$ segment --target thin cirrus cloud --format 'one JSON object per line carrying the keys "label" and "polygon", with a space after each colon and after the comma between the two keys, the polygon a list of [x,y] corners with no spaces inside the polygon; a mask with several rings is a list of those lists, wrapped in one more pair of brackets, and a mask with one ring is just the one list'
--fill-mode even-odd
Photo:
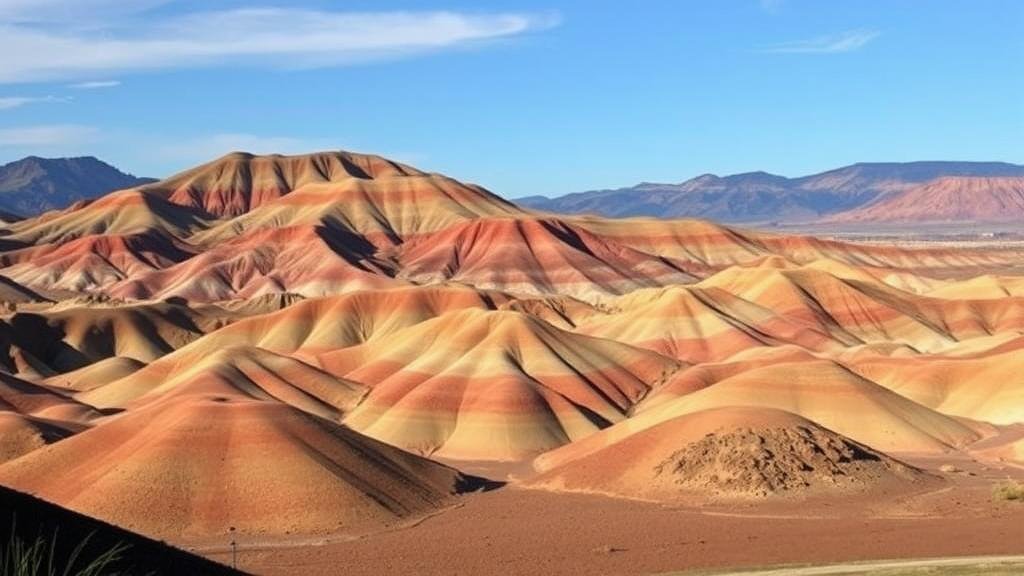
{"label": "thin cirrus cloud", "polygon": [[170,3],[173,0],[0,0],[0,20],[22,23],[73,22],[81,23],[136,13]]}
{"label": "thin cirrus cloud", "polygon": [[97,130],[93,127],[74,124],[54,124],[52,125],[40,125],[0,128],[0,147],[14,147],[28,149],[39,149],[82,144],[90,141],[97,135]]}
{"label": "thin cirrus cloud", "polygon": [[762,10],[769,12],[775,12],[782,8],[784,0],[759,0],[759,4]]}
{"label": "thin cirrus cloud", "polygon": [[466,13],[443,11],[399,12],[355,12],[284,8],[251,8],[158,15],[142,11],[80,24],[57,21],[26,24],[26,12],[5,17],[0,11],[0,53],[16,54],[20,57],[0,59],[0,83],[64,80],[123,72],[233,64],[287,67],[318,67],[344,65],[378,59],[402,57],[507,38],[558,24],[558,16],[517,13]]}
{"label": "thin cirrus cloud", "polygon": [[873,30],[852,30],[837,34],[822,36],[811,39],[786,42],[764,47],[759,51],[769,53],[812,54],[826,54],[850,52],[860,49],[879,36],[881,32]]}
{"label": "thin cirrus cloud", "polygon": [[69,88],[85,90],[89,90],[109,88],[120,86],[122,82],[115,80],[106,80],[104,81],[89,81],[73,83],[68,85]]}
{"label": "thin cirrus cloud", "polygon": [[47,96],[36,97],[24,96],[0,96],[0,111],[14,109],[28,104],[45,103],[63,103],[70,102],[71,99],[67,97]]}

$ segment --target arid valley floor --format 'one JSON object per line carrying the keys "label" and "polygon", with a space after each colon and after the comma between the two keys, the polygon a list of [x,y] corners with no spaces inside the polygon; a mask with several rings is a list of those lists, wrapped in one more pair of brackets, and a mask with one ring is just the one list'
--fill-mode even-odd
{"label": "arid valley floor", "polygon": [[880,559],[1024,554],[1024,243],[974,233],[934,242],[933,229],[909,241],[791,229],[756,230],[704,221],[560,215],[521,208],[477,186],[375,156],[334,152],[299,156],[232,154],[167,179],[124,190],[0,227],[0,484],[138,533],[259,574],[623,574]]}

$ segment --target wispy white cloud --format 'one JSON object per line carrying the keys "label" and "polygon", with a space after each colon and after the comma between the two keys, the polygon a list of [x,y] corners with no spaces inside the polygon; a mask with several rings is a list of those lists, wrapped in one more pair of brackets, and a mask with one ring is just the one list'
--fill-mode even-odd
{"label": "wispy white cloud", "polygon": [[42,23],[71,22],[78,24],[138,13],[170,2],[173,0],[0,0],[0,20],[13,22],[38,24]]}
{"label": "wispy white cloud", "polygon": [[6,110],[16,108],[33,102],[35,99],[31,97],[0,97],[0,110]]}
{"label": "wispy white cloud", "polygon": [[[29,24],[28,0],[15,0],[16,9],[0,10],[0,53],[19,55],[15,58],[0,58],[0,83],[73,79],[119,72],[231,64],[288,67],[312,67],[342,65],[377,59],[399,57],[464,46],[509,37],[557,24],[557,16],[519,13],[403,12],[351,12],[280,8],[254,8],[196,12],[169,16],[146,13],[78,23],[62,21]],[[140,10],[156,1],[130,3]],[[114,3],[102,0],[89,0],[108,7]],[[45,0],[53,4],[72,5],[58,0]]]}
{"label": "wispy white cloud", "polygon": [[72,101],[69,97],[45,96],[6,96],[8,97],[0,96],[0,110],[7,110],[20,107],[25,105],[39,103],[64,103]]}
{"label": "wispy white cloud", "polygon": [[116,87],[121,85],[121,81],[115,80],[107,80],[103,81],[89,81],[73,83],[68,85],[69,88],[89,90]]}
{"label": "wispy white cloud", "polygon": [[881,32],[873,30],[852,30],[837,34],[822,36],[811,39],[780,43],[764,47],[759,51],[771,53],[783,53],[824,54],[850,52],[861,48],[879,36]]}
{"label": "wispy white cloud", "polygon": [[40,125],[0,128],[0,147],[14,147],[30,149],[77,145],[91,141],[98,133],[94,127],[74,124],[54,124],[52,125]]}

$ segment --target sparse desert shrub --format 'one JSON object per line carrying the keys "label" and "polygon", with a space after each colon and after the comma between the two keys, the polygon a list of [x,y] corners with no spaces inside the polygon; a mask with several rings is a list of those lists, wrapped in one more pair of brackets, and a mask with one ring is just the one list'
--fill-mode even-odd
{"label": "sparse desert shrub", "polygon": [[0,573],[4,576],[101,576],[122,574],[113,566],[118,563],[129,546],[122,544],[118,544],[92,559],[82,557],[82,553],[91,538],[91,534],[84,539],[63,559],[57,550],[57,532],[50,539],[40,535],[31,543],[18,535],[12,526],[11,535],[6,542],[0,542]]}
{"label": "sparse desert shrub", "polygon": [[994,486],[992,491],[993,499],[1000,501],[1024,501],[1024,485],[1016,481],[1007,480]]}

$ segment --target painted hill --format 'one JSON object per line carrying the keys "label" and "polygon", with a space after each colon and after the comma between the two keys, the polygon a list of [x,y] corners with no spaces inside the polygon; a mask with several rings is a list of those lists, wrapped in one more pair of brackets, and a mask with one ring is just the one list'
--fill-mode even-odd
{"label": "painted hill", "polygon": [[259,156],[241,152],[234,152],[205,164],[144,187],[144,190],[161,194],[174,203],[200,209],[217,216],[237,216],[277,199],[310,184],[339,182],[351,179],[368,180],[426,175],[413,168],[373,155],[354,154],[343,152],[290,156],[273,155]]}
{"label": "painted hill", "polygon": [[531,197],[516,200],[523,206],[556,213],[591,213],[617,217],[632,216],[697,217],[729,222],[810,221],[819,217],[865,206],[874,201],[941,177],[1024,177],[1024,166],[997,162],[912,162],[908,163],[860,163],[804,177],[788,178],[763,172],[753,172],[720,177],[709,173],[679,184],[644,183],[627,188],[581,192],[555,198]]}
{"label": "painted hill", "polygon": [[853,360],[850,365],[854,371],[910,399],[946,414],[998,424],[1011,424],[1024,421],[1024,387],[1017,376],[1024,365],[1024,358],[1018,348],[1007,351],[993,350],[967,357],[949,358],[924,357],[914,358],[870,357]]}
{"label": "painted hill", "polygon": [[866,206],[838,213],[827,219],[831,222],[969,222],[1020,221],[1024,214],[1024,176],[1016,177],[944,177],[884,198]]}
{"label": "painted hill", "polygon": [[628,409],[678,366],[673,360],[616,342],[574,334],[519,312],[468,309],[450,313],[358,346],[321,355],[319,359],[326,371],[366,385],[370,390],[365,399],[344,420],[346,424],[367,435],[416,452],[463,459],[492,460],[518,460],[582,437],[625,417]]}
{"label": "painted hill", "polygon": [[[965,446],[980,439],[981,434],[967,423],[929,408],[854,373],[835,361],[812,359],[761,366],[750,362],[740,373],[706,383],[706,387],[695,391],[688,385],[681,389],[677,382],[670,381],[640,407],[634,424],[663,421],[682,414],[726,406],[757,406],[785,410],[814,421],[836,432],[885,452],[924,452],[941,453]],[[863,421],[872,421],[872,427],[863,427]],[[686,372],[676,378],[686,378]],[[841,398],[841,408],[835,403]]]}
{"label": "painted hill", "polygon": [[90,421],[101,415],[90,407],[60,395],[42,386],[0,372],[0,463],[12,460],[43,446],[63,439],[86,427]]}
{"label": "painted hill", "polygon": [[307,534],[391,525],[401,519],[439,509],[451,495],[469,486],[469,480],[454,470],[362,436],[342,426],[273,400],[257,398],[242,391],[212,393],[194,385],[180,388],[159,401],[120,415],[108,422],[0,466],[0,483],[150,536],[183,540],[228,534],[231,526],[245,534]]}
{"label": "painted hill", "polygon": [[23,159],[0,166],[0,210],[23,216],[29,216],[51,210],[63,208],[81,200],[94,198],[111,191],[139,185],[154,180],[123,173],[114,167],[92,156],[69,158],[45,158],[30,156]]}
{"label": "painted hill", "polygon": [[377,247],[396,244],[414,235],[436,231],[455,223],[482,216],[505,216],[522,214],[522,210],[481,187],[461,182],[440,174],[426,172],[373,155],[333,151],[293,156],[255,156],[244,153],[232,153],[203,166],[138,189],[144,194],[157,196],[177,205],[188,207],[222,220],[222,224],[197,237],[198,241],[214,242],[258,229],[304,226],[321,226]]}
{"label": "painted hill", "polygon": [[695,278],[679,267],[651,255],[601,238],[584,229],[556,219],[477,219],[465,224],[453,226],[446,231],[407,243],[401,253],[402,277],[423,282],[452,279],[483,288],[526,293],[563,293],[585,298],[611,294],[622,294],[638,288],[688,282]]}

